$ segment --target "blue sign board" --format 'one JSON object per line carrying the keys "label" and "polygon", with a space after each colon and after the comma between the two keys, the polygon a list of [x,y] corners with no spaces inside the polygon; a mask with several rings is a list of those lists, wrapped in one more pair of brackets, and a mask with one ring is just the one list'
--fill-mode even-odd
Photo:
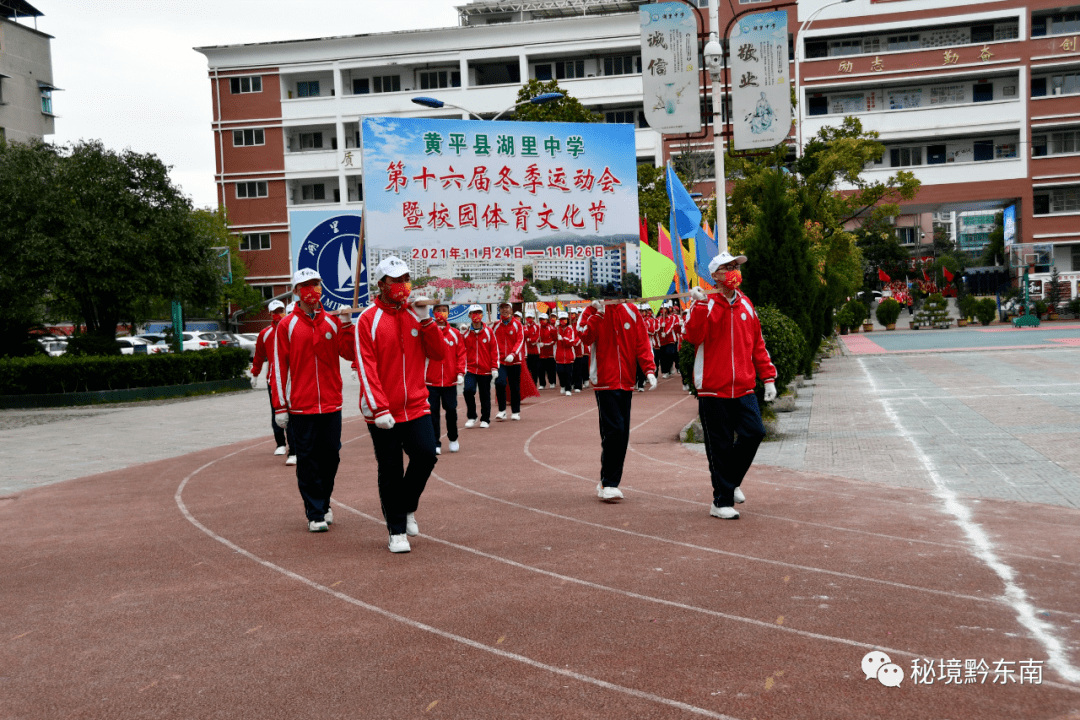
{"label": "blue sign board", "polygon": [[368,301],[368,271],[360,243],[361,215],[356,212],[330,211],[290,211],[291,258],[293,272],[306,268],[314,269],[322,278],[322,304],[328,311],[352,306],[356,273],[356,263],[360,262],[360,288],[358,304],[363,307]]}

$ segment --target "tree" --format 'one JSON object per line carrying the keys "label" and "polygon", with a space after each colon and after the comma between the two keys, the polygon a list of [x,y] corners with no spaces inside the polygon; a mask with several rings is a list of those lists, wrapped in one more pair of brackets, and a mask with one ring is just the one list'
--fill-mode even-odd
{"label": "tree", "polygon": [[1005,264],[1004,235],[1004,212],[998,212],[995,216],[995,225],[993,230],[989,234],[988,243],[985,247],[979,260],[979,264],[983,266],[995,266],[1001,264]]}
{"label": "tree", "polygon": [[531,285],[525,285],[522,289],[521,295],[522,301],[526,303],[531,302],[536,302],[538,298],[536,293]]}
{"label": "tree", "polygon": [[533,279],[533,267],[531,264],[523,266],[522,271],[523,275],[523,279],[531,282]]}
{"label": "tree", "polygon": [[[259,306],[263,299],[261,293],[246,282],[248,270],[239,253],[240,236],[229,231],[225,208],[221,206],[217,210],[197,209],[192,211],[192,220],[195,231],[211,248],[228,248],[228,267],[225,266],[225,259],[220,257],[225,250],[217,250],[219,272],[221,279],[218,290],[219,298],[217,305],[220,309],[219,319],[226,323],[230,322],[232,307],[245,309]],[[159,317],[163,313],[153,313]]]}
{"label": "tree", "polygon": [[641,296],[642,289],[640,277],[636,274],[632,272],[628,272],[623,275],[622,284],[623,296],[631,298],[636,298]]}
{"label": "tree", "polygon": [[547,122],[598,123],[605,120],[600,113],[592,112],[559,86],[557,80],[542,81],[535,79],[531,79],[518,90],[517,102],[521,103],[546,93],[561,93],[563,98],[541,104],[524,104],[515,109],[510,119],[518,121]]}

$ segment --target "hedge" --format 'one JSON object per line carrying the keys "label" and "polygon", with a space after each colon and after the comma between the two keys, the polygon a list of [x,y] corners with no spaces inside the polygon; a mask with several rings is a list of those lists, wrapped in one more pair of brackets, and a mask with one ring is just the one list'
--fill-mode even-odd
{"label": "hedge", "polygon": [[174,354],[128,355],[117,357],[52,357],[0,358],[0,395],[49,394],[166,386],[239,378],[250,364],[250,354],[244,348],[223,348]]}

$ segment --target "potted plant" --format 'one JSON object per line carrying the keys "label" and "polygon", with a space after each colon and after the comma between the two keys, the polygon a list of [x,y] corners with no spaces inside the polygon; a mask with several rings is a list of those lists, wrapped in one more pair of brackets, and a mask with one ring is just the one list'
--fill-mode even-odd
{"label": "potted plant", "polygon": [[853,315],[851,311],[848,307],[844,306],[836,313],[835,319],[840,328],[840,334],[845,335],[849,334],[849,330],[854,323]]}
{"label": "potted plant", "polygon": [[985,298],[976,302],[975,316],[983,326],[989,325],[997,313],[997,306],[996,301],[992,298]]}
{"label": "potted plant", "polygon": [[969,294],[965,294],[959,298],[957,303],[960,316],[957,322],[958,327],[963,327],[974,317],[978,301],[975,297]]}
{"label": "potted plant", "polygon": [[1036,316],[1041,320],[1046,313],[1048,306],[1046,302],[1041,300],[1039,300],[1034,303],[1034,312]]}
{"label": "potted plant", "polygon": [[861,302],[857,300],[850,300],[845,304],[844,309],[848,310],[851,314],[851,323],[850,327],[852,332],[858,332],[858,328],[866,317],[865,305]]}
{"label": "potted plant", "polygon": [[879,302],[876,312],[876,316],[878,320],[888,331],[895,330],[895,324],[900,314],[901,310],[900,304],[894,298],[885,298]]}

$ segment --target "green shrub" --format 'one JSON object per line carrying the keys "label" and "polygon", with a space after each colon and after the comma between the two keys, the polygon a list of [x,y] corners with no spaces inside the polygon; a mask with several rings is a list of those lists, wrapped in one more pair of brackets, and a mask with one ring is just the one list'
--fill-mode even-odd
{"label": "green shrub", "polygon": [[855,324],[853,315],[850,309],[845,306],[838,311],[835,316],[836,323],[843,328],[850,328]]}
{"label": "green shrub", "polygon": [[959,298],[957,304],[961,317],[969,320],[975,316],[979,300],[970,294],[966,294]]}
{"label": "green shrub", "polygon": [[899,302],[892,298],[884,298],[878,305],[876,311],[876,315],[878,322],[885,326],[895,324],[900,314],[901,310]]}
{"label": "green shrub", "polygon": [[981,324],[985,326],[991,324],[997,313],[997,302],[992,298],[985,298],[977,301],[975,309],[975,315]]}
{"label": "green shrub", "polygon": [[1075,315],[1080,315],[1080,296],[1069,301],[1067,305],[1067,310],[1071,313]]}
{"label": "green shrub", "polygon": [[[807,350],[805,337],[796,323],[772,306],[764,305],[756,308],[761,324],[762,332],[768,352],[777,371],[776,387],[778,394],[783,392],[798,373]],[[763,386],[759,379],[757,386],[760,401]]]}
{"label": "green shrub", "polygon": [[861,325],[868,316],[866,307],[862,302],[853,299],[847,302],[843,308],[850,310],[852,317],[852,327]]}
{"label": "green shrub", "polygon": [[1034,305],[1034,310],[1037,317],[1043,317],[1046,313],[1048,308],[1048,304],[1041,300],[1037,300]]}
{"label": "green shrub", "polygon": [[79,334],[71,337],[66,348],[66,354],[74,357],[95,356],[118,356],[122,354],[120,348],[115,339],[92,335]]}
{"label": "green shrub", "polygon": [[223,348],[175,354],[133,355],[114,357],[81,357],[75,356],[16,358],[0,359],[0,395],[47,394],[167,386],[239,378],[250,363],[249,353],[244,348]]}

